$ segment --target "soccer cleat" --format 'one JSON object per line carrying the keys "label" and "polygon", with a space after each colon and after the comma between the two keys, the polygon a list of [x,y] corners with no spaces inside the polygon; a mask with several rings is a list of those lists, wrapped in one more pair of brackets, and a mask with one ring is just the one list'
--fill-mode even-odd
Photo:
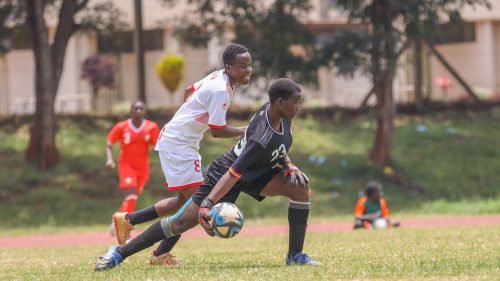
{"label": "soccer cleat", "polygon": [[125,245],[127,241],[128,238],[130,238],[130,233],[134,228],[134,226],[127,221],[126,218],[127,213],[125,212],[116,212],[113,216],[114,226],[115,228],[116,238],[119,245]]}
{"label": "soccer cleat", "polygon": [[293,256],[289,255],[287,255],[286,260],[286,265],[306,265],[319,266],[322,264],[321,263],[316,261],[311,258],[306,254],[301,252],[302,253],[298,253]]}
{"label": "soccer cleat", "polygon": [[153,253],[150,258],[150,265],[161,265],[174,266],[178,264],[174,256],[169,253],[165,253],[159,256],[155,256],[154,253]]}
{"label": "soccer cleat", "polygon": [[95,267],[95,271],[100,271],[107,270],[111,269],[120,264],[123,260],[122,256],[120,254],[117,250],[118,246],[110,246],[107,251],[105,255],[99,257],[96,263]]}

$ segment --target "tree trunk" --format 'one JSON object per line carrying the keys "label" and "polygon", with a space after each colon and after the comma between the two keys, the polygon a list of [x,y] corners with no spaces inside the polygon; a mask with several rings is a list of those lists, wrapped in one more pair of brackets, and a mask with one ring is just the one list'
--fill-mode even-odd
{"label": "tree trunk", "polygon": [[36,67],[35,74],[35,79],[36,101],[35,112],[30,129],[30,139],[26,153],[26,160],[45,170],[57,165],[59,161],[59,157],[55,141],[56,128],[54,107],[56,86],[54,74],[47,28],[44,21],[44,9],[42,1],[26,1],[27,12],[28,16],[28,23],[32,33],[35,62]]}
{"label": "tree trunk", "polygon": [[66,49],[70,38],[76,30],[76,26],[74,20],[74,15],[80,10],[86,6],[89,0],[67,0],[63,1],[60,8],[57,28],[52,44],[50,44],[49,36],[46,24],[44,18],[44,9],[47,1],[38,1],[30,0],[25,2],[27,14],[27,21],[32,34],[33,46],[36,67],[35,74],[35,81],[36,101],[35,112],[30,131],[30,139],[26,153],[26,160],[37,165],[42,170],[50,169],[59,163],[59,156],[56,144],[56,118],[54,105],[59,83],[62,73]]}
{"label": "tree trunk", "polygon": [[374,80],[374,89],[377,99],[377,107],[378,111],[377,124],[377,129],[372,149],[370,153],[370,159],[379,165],[390,165],[392,160],[391,157],[391,149],[393,129],[394,110],[395,112],[393,96],[393,74],[386,74],[384,78],[380,80]]}
{"label": "tree trunk", "polygon": [[414,100],[417,111],[421,111],[423,108],[423,79],[422,56],[422,44],[420,38],[415,38],[414,45]]}
{"label": "tree trunk", "polygon": [[97,115],[98,111],[97,106],[98,93],[98,89],[94,87],[92,87],[92,109],[94,113],[94,115]]}

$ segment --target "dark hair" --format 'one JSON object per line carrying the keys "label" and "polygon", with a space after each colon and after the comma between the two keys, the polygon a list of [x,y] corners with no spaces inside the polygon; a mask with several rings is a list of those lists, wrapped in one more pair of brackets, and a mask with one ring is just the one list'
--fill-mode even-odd
{"label": "dark hair", "polygon": [[293,93],[297,92],[301,92],[301,89],[299,85],[293,81],[289,79],[285,78],[281,78],[273,82],[269,88],[268,93],[271,104],[273,104],[277,99],[281,97],[281,98],[286,99],[290,97]]}
{"label": "dark hair", "polygon": [[142,103],[145,107],[145,104],[142,100],[138,99],[139,100],[135,100],[135,101],[131,103],[130,109],[132,110],[133,109],[135,104],[138,103]]}
{"label": "dark hair", "polygon": [[380,183],[376,182],[370,182],[366,185],[365,190],[365,195],[368,197],[372,196],[376,191],[382,192],[382,186]]}
{"label": "dark hair", "polygon": [[227,46],[223,52],[223,61],[224,65],[227,64],[232,64],[236,61],[237,55],[242,54],[248,52],[248,49],[244,46],[240,44],[234,43],[232,43],[228,46]]}

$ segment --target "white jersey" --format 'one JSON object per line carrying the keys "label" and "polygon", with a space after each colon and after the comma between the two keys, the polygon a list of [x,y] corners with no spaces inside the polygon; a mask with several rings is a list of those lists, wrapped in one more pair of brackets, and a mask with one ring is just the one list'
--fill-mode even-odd
{"label": "white jersey", "polygon": [[208,128],[222,128],[226,127],[226,113],[231,101],[233,90],[228,78],[223,69],[214,72],[191,86],[193,91],[171,120],[163,127],[156,145],[155,150],[160,151],[168,151],[175,152],[179,154],[198,154],[199,144]]}

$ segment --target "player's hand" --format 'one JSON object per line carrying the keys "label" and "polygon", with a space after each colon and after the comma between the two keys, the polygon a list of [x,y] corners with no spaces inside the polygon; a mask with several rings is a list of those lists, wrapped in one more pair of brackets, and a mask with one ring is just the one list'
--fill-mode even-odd
{"label": "player's hand", "polygon": [[306,174],[301,172],[295,165],[291,164],[292,165],[288,165],[284,166],[282,171],[281,172],[281,182],[282,184],[286,184],[288,178],[290,178],[290,182],[293,187],[297,185],[298,182],[301,187],[307,187],[308,182],[309,184],[309,179]]}
{"label": "player's hand", "polygon": [[207,233],[207,234],[211,236],[215,236],[215,234],[212,227],[210,222],[211,222],[212,217],[211,216],[211,210],[214,205],[214,204],[210,199],[206,198],[205,198],[203,202],[201,204],[199,210],[198,219],[200,224]]}
{"label": "player's hand", "polygon": [[116,165],[113,159],[109,159],[105,162],[107,163],[105,164],[107,168],[112,169],[113,169],[117,166]]}

